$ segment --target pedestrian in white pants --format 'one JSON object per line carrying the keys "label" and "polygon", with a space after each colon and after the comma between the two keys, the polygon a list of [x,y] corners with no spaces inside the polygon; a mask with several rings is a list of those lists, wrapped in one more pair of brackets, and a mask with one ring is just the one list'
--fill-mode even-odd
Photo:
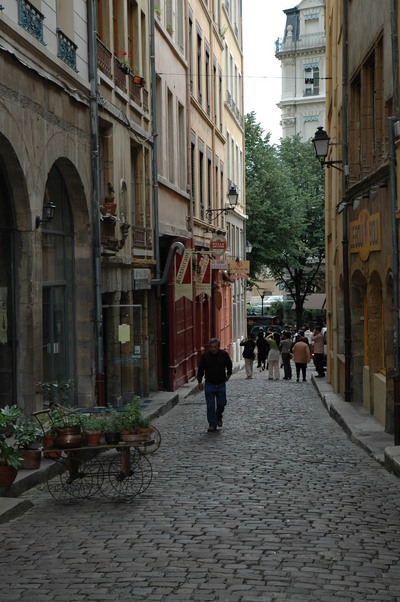
{"label": "pedestrian in white pants", "polygon": [[275,379],[279,380],[280,376],[279,369],[280,353],[279,349],[280,341],[280,337],[278,333],[274,333],[268,337],[268,341],[270,345],[270,349],[268,355],[268,378],[271,380]]}

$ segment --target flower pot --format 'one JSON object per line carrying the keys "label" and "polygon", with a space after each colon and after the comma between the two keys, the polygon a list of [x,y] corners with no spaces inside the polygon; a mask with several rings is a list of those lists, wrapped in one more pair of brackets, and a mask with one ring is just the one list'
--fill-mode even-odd
{"label": "flower pot", "polygon": [[100,438],[102,434],[100,430],[96,431],[85,431],[85,433],[86,445],[90,447],[94,447],[99,445]]}
{"label": "flower pot", "polygon": [[48,448],[54,445],[55,439],[56,438],[51,435],[44,435],[43,442],[43,457],[47,459],[51,459],[55,460],[61,457],[61,452],[48,451],[44,451]]}
{"label": "flower pot", "polygon": [[56,447],[63,449],[79,447],[82,445],[82,436],[79,425],[75,425],[73,426],[66,426],[57,428],[57,435],[54,443]]}
{"label": "flower pot", "polygon": [[0,465],[0,487],[6,487],[11,486],[11,485],[14,481],[17,475],[18,471],[18,470],[10,466],[6,465],[7,466]]}
{"label": "flower pot", "polygon": [[21,466],[22,469],[31,469],[31,470],[39,468],[41,463],[41,449],[28,449],[26,450],[20,450],[22,459]]}
{"label": "flower pot", "polygon": [[104,434],[105,440],[107,444],[112,444],[117,445],[121,440],[121,433],[119,432],[105,432]]}
{"label": "flower pot", "polygon": [[132,433],[128,431],[123,431],[121,434],[121,440],[128,443],[136,443],[134,442],[140,443],[149,440],[151,436],[151,429],[140,429],[138,432]]}

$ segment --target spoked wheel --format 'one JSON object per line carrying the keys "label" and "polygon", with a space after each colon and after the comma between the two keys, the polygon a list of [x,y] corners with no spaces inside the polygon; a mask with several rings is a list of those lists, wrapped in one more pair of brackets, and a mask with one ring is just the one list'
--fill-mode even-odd
{"label": "spoked wheel", "polygon": [[133,448],[128,448],[112,454],[107,459],[107,466],[105,470],[105,478],[101,490],[104,496],[114,501],[132,501],[135,496],[142,491],[144,484],[142,468],[140,462],[141,455]]}
{"label": "spoked wheel", "polygon": [[149,486],[152,480],[152,468],[151,464],[149,460],[145,455],[140,454],[137,460],[137,464],[139,465],[143,475],[143,483],[139,493],[143,493]]}
{"label": "spoked wheel", "polygon": [[66,458],[62,458],[56,461],[50,471],[47,483],[48,490],[54,499],[63,504],[71,504],[78,503],[96,493],[100,488],[104,478],[103,469],[100,463],[92,458],[84,458],[68,454]]}
{"label": "spoked wheel", "polygon": [[155,426],[151,425],[149,428],[152,430],[150,438],[148,441],[144,441],[142,444],[138,446],[139,451],[143,454],[147,455],[153,453],[159,449],[161,442],[161,435],[159,431]]}

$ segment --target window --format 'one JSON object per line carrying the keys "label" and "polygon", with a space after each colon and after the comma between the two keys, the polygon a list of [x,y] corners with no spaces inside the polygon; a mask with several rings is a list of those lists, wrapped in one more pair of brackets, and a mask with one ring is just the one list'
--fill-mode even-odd
{"label": "window", "polygon": [[199,155],[199,190],[200,212],[200,217],[203,221],[205,216],[204,191],[204,144],[200,142]]}
{"label": "window", "polygon": [[173,96],[172,92],[168,89],[167,98],[167,124],[168,130],[167,134],[168,148],[168,178],[171,183],[175,182],[175,166],[174,162],[175,154],[175,136],[174,117],[174,113],[173,109],[174,105],[173,100]]}
{"label": "window", "polygon": [[200,32],[198,30],[197,39],[197,84],[198,102],[202,105],[202,37]]}
{"label": "window", "polygon": [[304,80],[305,84],[304,89],[304,96],[312,96],[319,95],[319,65],[315,64],[310,65],[305,65],[304,70]]}
{"label": "window", "polygon": [[[207,152],[207,208],[212,210],[213,198],[213,190],[212,181],[213,177],[212,162],[212,155],[211,150],[208,149]],[[211,214],[209,220],[211,224],[212,219]]]}
{"label": "window", "polygon": [[196,167],[195,163],[196,151],[196,143],[195,136],[192,131],[191,136],[191,193],[192,199],[193,215],[196,216]]}
{"label": "window", "polygon": [[206,68],[205,74],[206,82],[205,80],[206,92],[206,107],[207,113],[210,117],[211,111],[211,92],[210,87],[211,83],[210,62],[210,50],[208,45],[206,45],[206,64],[205,68]]}

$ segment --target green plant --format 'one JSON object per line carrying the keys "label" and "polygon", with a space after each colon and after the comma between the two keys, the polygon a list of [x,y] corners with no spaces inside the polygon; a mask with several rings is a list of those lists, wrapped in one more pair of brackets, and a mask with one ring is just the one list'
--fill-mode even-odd
{"label": "green plant", "polygon": [[70,379],[63,381],[53,381],[37,382],[37,388],[38,392],[42,393],[43,397],[43,401],[61,404],[68,403],[70,399],[71,393],[73,389],[73,381]]}
{"label": "green plant", "polygon": [[147,428],[150,424],[150,419],[147,417],[143,417],[140,406],[140,396],[135,396],[132,402],[127,403],[125,407],[125,411],[122,417],[122,425],[124,429],[130,431],[128,432],[134,433],[138,431],[142,428]]}
{"label": "green plant", "polygon": [[223,38],[225,37],[226,32],[228,28],[229,27],[225,24],[226,25],[222,26],[219,32],[220,37]]}
{"label": "green plant", "polygon": [[131,65],[130,58],[131,58],[129,54],[125,51],[121,54],[119,61],[120,59],[120,62],[126,69],[131,70]]}
{"label": "green plant", "polygon": [[6,406],[0,409],[0,465],[6,466],[10,466],[17,469],[21,466],[21,455],[15,444],[10,442],[9,438],[14,434],[16,421],[22,414],[22,410],[15,405],[11,406]]}
{"label": "green plant", "polygon": [[169,22],[166,26],[166,28],[169,34],[172,35],[174,30],[173,29],[172,25]]}
{"label": "green plant", "polygon": [[81,427],[84,432],[103,431],[104,425],[104,418],[98,414],[91,413],[89,414],[82,414],[80,424],[81,422]]}
{"label": "green plant", "polygon": [[109,411],[103,417],[103,432],[108,433],[112,433],[121,432],[124,427],[124,413],[118,411],[110,405],[108,407]]}
{"label": "green plant", "polygon": [[16,444],[19,449],[33,449],[37,448],[42,438],[42,433],[38,426],[31,420],[27,418],[23,418],[17,421],[14,428],[14,439]]}
{"label": "green plant", "polygon": [[154,9],[155,12],[159,19],[160,17],[161,19],[161,10],[159,6],[155,6]]}

